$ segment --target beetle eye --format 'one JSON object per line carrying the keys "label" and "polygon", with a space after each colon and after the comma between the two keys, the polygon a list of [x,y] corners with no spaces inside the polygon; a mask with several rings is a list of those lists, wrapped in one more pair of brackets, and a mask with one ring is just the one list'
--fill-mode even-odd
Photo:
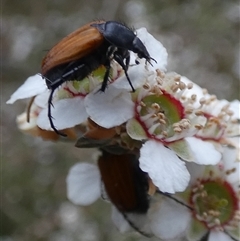
{"label": "beetle eye", "polygon": [[139,60],[137,59],[135,59],[135,62],[137,65],[140,64]]}

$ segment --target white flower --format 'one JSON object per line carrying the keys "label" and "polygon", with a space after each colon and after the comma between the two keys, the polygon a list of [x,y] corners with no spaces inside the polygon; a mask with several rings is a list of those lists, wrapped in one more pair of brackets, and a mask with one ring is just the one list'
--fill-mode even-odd
{"label": "white flower", "polygon": [[100,126],[105,128],[109,128],[113,127],[112,124],[113,122],[115,127],[116,126],[120,125],[128,120],[133,117],[133,112],[131,111],[134,105],[131,99],[131,94],[128,92],[120,89],[116,89],[116,88],[110,85],[104,93],[100,92],[91,92],[85,99],[85,104],[86,110],[90,118],[94,121]]}
{"label": "white flower", "polygon": [[[198,86],[191,88],[196,85],[189,81],[185,84],[178,75],[174,74],[164,76],[163,72],[158,71],[148,76],[142,88],[137,89],[135,93],[131,94],[114,88],[114,83],[106,92],[107,96],[103,95],[99,97],[99,102],[97,104],[98,96],[90,93],[85,100],[86,109],[92,119],[100,126],[107,128],[115,127],[127,121],[126,126],[127,134],[133,139],[144,143],[140,149],[140,156],[139,160],[141,169],[148,173],[154,184],[163,192],[174,193],[178,191],[182,191],[187,187],[190,176],[182,160],[205,165],[214,165],[220,161],[221,155],[212,143],[196,137],[197,133],[206,125],[207,119],[199,109],[202,104],[196,104],[197,94],[200,93],[199,102],[203,95],[203,90]],[[208,155],[204,155],[207,151]],[[198,91],[194,92],[195,88]]]}
{"label": "white flower", "polygon": [[[72,83],[65,83],[58,91],[57,89],[52,102],[51,113],[53,121],[54,119],[54,124],[57,129],[61,130],[72,127],[83,122],[87,119],[87,115],[84,106],[83,102],[84,96],[78,93],[74,95],[75,94],[72,89]],[[34,117],[36,125],[40,128],[44,130],[52,130],[50,124],[48,116],[49,107],[48,100],[50,92],[47,88],[45,82],[41,76],[39,74],[29,77],[22,86],[21,86],[16,90],[7,103],[10,104],[14,103],[17,100],[27,98],[34,97],[33,102],[30,107],[29,112],[24,115],[30,115],[30,121]]]}
{"label": "white flower", "polygon": [[179,159],[173,151],[167,148],[155,141],[150,141],[146,142],[143,146],[140,151],[140,158],[139,160],[140,164],[140,168],[144,171],[148,173],[153,182],[161,191],[170,193],[174,193],[177,191],[184,191],[189,182],[190,176],[186,168],[184,163]]}
{"label": "white flower", "polygon": [[[84,105],[83,97],[79,96],[80,97],[75,97],[71,98],[61,99],[55,102],[55,104],[53,100],[53,108],[51,108],[51,114],[52,118],[54,121],[54,125],[56,129],[61,130],[75,126],[82,123],[87,120],[87,114],[85,110]],[[47,130],[51,130],[49,119],[47,118],[48,114],[48,107],[45,107],[39,114],[37,121],[37,125],[41,128]]]}
{"label": "white flower", "polygon": [[186,207],[182,206],[181,206],[173,200],[172,200],[167,197],[163,197],[161,201],[161,202],[155,204],[155,206],[154,206],[149,214],[149,218],[152,231],[155,236],[161,238],[161,240],[177,240],[182,238],[185,234],[188,225],[191,219],[191,214],[188,212]]}
{"label": "white flower", "polygon": [[[121,213],[115,206],[112,206],[112,213],[111,217],[113,222],[121,233],[131,231],[133,227],[135,229],[142,234],[150,237],[150,236],[154,235],[159,238],[171,240],[172,239],[176,241],[179,235],[179,231],[184,232],[185,228],[182,224],[175,227],[175,231],[173,230],[167,234],[163,232],[169,224],[167,219],[159,224],[159,220],[163,218],[164,220],[164,212],[160,214],[160,207],[164,206],[164,211],[168,213],[169,209],[171,210],[174,208],[178,211],[174,214],[179,214],[180,216],[176,215],[183,220],[187,219],[188,222],[191,216],[180,209],[175,208],[176,203],[172,202],[169,203],[168,200],[160,200],[162,199],[154,200],[149,199],[150,206],[146,213],[142,213],[130,212]],[[109,200],[108,193],[104,194],[105,190],[104,185],[101,181],[101,178],[98,167],[92,164],[86,163],[77,163],[71,168],[67,177],[67,192],[69,200],[75,204],[84,206],[92,204],[95,201],[102,196],[104,196]],[[126,196],[130,195],[126,193]],[[177,221],[174,223],[178,224]]]}
{"label": "white flower", "polygon": [[24,99],[32,97],[43,93],[47,91],[47,87],[44,80],[43,79],[40,74],[36,74],[36,75],[31,76],[25,81],[23,85],[22,85],[12,94],[10,98],[7,102],[7,104],[12,104],[16,101],[20,99]]}
{"label": "white flower", "polygon": [[[160,227],[162,223],[168,222],[168,227],[174,234],[170,235],[182,235],[182,231],[184,231],[188,241],[198,241],[209,232],[208,241],[223,240],[221,241],[240,240],[239,231],[240,212],[239,181],[240,161],[239,163],[238,155],[239,149],[227,146],[223,146],[223,157],[220,163],[214,166],[202,166],[192,163],[187,163],[191,176],[191,180],[189,185],[185,192],[171,196],[175,198],[180,202],[175,202],[175,208],[173,207],[166,212],[166,208],[163,201],[162,204],[157,214],[155,212],[153,215],[156,225]],[[162,238],[169,234],[168,230],[161,229],[159,233]],[[176,227],[181,226],[182,230],[177,230]],[[166,201],[168,206],[173,202]],[[179,212],[182,212],[181,216],[175,214]]]}
{"label": "white flower", "polygon": [[76,163],[70,170],[66,180],[67,180],[67,195],[69,199],[70,200],[75,204],[79,205],[83,205],[83,206],[92,204],[94,202],[99,198],[100,198],[101,192],[101,179],[100,174],[98,169],[95,165],[87,163]]}
{"label": "white flower", "polygon": [[[87,163],[76,163],[70,170],[67,177],[67,193],[69,200],[73,202],[74,204],[86,206],[91,204],[102,196],[100,195],[105,192],[104,185],[101,181],[101,176],[98,168],[96,165]],[[139,218],[141,215],[143,220],[139,224],[135,223],[135,214],[132,213],[125,213],[125,219],[123,216],[114,206],[112,212],[112,217],[114,224],[118,227],[120,231],[124,232],[130,230],[131,226],[129,224],[126,220],[127,215],[133,221],[136,226],[140,226],[139,229],[140,232],[149,232],[149,230],[144,230],[144,226],[146,222],[146,214],[136,214],[136,216]],[[106,192],[105,196],[109,195]],[[108,201],[110,199],[107,197]]]}

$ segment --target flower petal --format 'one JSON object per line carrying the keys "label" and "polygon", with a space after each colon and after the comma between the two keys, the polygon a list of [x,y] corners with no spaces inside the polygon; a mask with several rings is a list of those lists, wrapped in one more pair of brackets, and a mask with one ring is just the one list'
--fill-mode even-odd
{"label": "flower petal", "polygon": [[30,115],[29,123],[27,120],[27,113],[25,112],[23,113],[19,115],[18,115],[16,120],[18,125],[18,128],[23,131],[31,130],[32,129],[36,127],[36,118],[37,120],[36,116],[32,115]]}
{"label": "flower petal", "polygon": [[[129,67],[128,72],[127,71],[130,80],[134,88],[135,89],[136,89],[143,85],[146,81],[146,79],[149,73],[146,70],[145,63],[143,64],[133,65]],[[129,90],[127,91],[132,91],[132,89],[127,79],[125,74],[124,74],[115,81],[112,84],[115,88]],[[131,58],[131,59],[135,59],[137,57],[134,56],[135,58]],[[131,56],[133,55],[132,53]]]}
{"label": "flower petal", "polygon": [[[112,210],[112,219],[119,231],[123,233],[128,231],[132,229],[132,227],[134,228],[136,229],[143,234],[144,234],[151,237],[152,233],[150,229],[149,222],[147,218],[147,215],[143,214],[133,213],[125,213],[125,218],[113,205]],[[130,222],[132,226],[131,228],[130,224],[129,224]]]}
{"label": "flower petal", "polygon": [[136,213],[125,213],[125,218],[132,226],[135,229],[139,232],[145,235],[146,236],[150,237],[152,236],[152,232],[150,228],[150,224],[146,214]]}
{"label": "flower petal", "polygon": [[166,197],[159,204],[154,210],[153,208],[151,215],[149,215],[150,223],[153,234],[162,239],[171,239],[176,240],[177,237],[182,236],[184,232],[187,228],[189,224],[191,217],[191,215],[187,208]]}
{"label": "flower petal", "polygon": [[192,219],[190,225],[190,226],[187,231],[186,233],[187,239],[189,241],[194,241],[201,240],[201,238],[205,236],[208,231],[203,222],[199,222],[198,220],[194,219]]}
{"label": "flower petal", "polygon": [[173,150],[179,157],[185,161],[191,162],[194,161],[194,156],[191,149],[185,139],[182,139],[178,140],[169,144],[169,148]]}
{"label": "flower petal", "polygon": [[141,28],[137,30],[136,33],[139,38],[143,43],[146,47],[149,53],[149,55],[157,61],[157,63],[156,63],[153,61],[151,61],[151,62],[153,66],[148,65],[148,69],[151,70],[151,69],[154,70],[158,69],[162,71],[166,71],[167,61],[167,59],[168,55],[166,50],[161,43],[150,34],[147,32],[146,28]]}
{"label": "flower petal", "polygon": [[[223,157],[224,169],[226,173],[228,173],[229,174],[225,175],[225,179],[229,182],[233,184],[239,182],[239,178],[240,162],[238,161],[237,160],[238,151],[237,149],[226,146],[224,147],[223,148]],[[228,172],[226,171],[229,170],[233,170],[235,171]]]}
{"label": "flower petal", "polygon": [[185,167],[185,163],[180,160],[173,151],[165,147],[161,143],[151,140],[145,143],[142,147],[140,151],[140,157],[139,161],[140,163],[140,167],[143,171],[147,172],[150,177],[155,185],[163,192],[174,193],[178,191],[183,191],[187,187],[190,177],[189,173]]}
{"label": "flower petal", "polygon": [[211,108],[211,115],[217,116],[221,110],[223,108],[227,106],[228,106],[229,111],[233,111],[232,112],[231,118],[234,119],[240,119],[240,104],[239,100],[235,100],[231,102],[227,101],[229,100],[222,99],[220,100],[218,100],[214,107],[215,108]]}
{"label": "flower petal", "polygon": [[239,240],[240,233],[239,232],[239,224],[238,226],[234,226],[236,227],[232,229],[231,227],[225,231],[227,231],[227,235],[228,233],[232,238],[232,240],[236,239],[234,240]]}
{"label": "flower petal", "polygon": [[129,120],[126,125],[128,135],[133,139],[136,140],[142,140],[147,139],[147,136],[145,131],[141,124],[134,118],[133,118]]}
{"label": "flower petal", "polygon": [[184,139],[188,142],[188,143],[190,146],[195,157],[195,158],[194,162],[198,164],[207,165],[215,165],[220,161],[221,157],[221,156],[220,152],[217,151],[212,143],[205,141],[202,140],[198,138],[192,137],[188,137]]}
{"label": "flower petal", "polygon": [[190,185],[195,185],[196,182],[198,178],[203,177],[206,171],[206,166],[197,164],[193,162],[189,162],[191,163],[186,163],[187,168],[191,176],[191,178],[189,184]]}
{"label": "flower petal", "polygon": [[89,115],[91,119],[99,125],[105,128],[109,128],[114,127],[120,125],[125,122],[129,119],[133,117],[134,113],[133,109],[134,105],[131,99],[131,94],[127,92],[117,89],[110,85],[109,85],[107,89],[104,93],[102,92],[92,92],[86,96],[85,100],[85,104],[86,110]]}
{"label": "flower petal", "polygon": [[80,163],[76,164],[71,168],[69,172],[66,180],[67,184],[67,195],[70,201],[71,201],[75,204],[82,205],[89,205],[96,201],[100,196],[101,194],[101,179],[100,174],[98,169],[95,165],[87,163]]}
{"label": "flower petal", "polygon": [[122,214],[113,206],[112,207],[112,213],[111,217],[113,222],[119,231],[122,233],[129,231],[131,228],[131,227]]}
{"label": "flower petal", "polygon": [[23,99],[27,98],[32,97],[41,93],[42,93],[47,90],[47,87],[45,82],[40,74],[35,74],[37,75],[31,76],[25,81],[23,85],[22,85],[12,94],[10,98],[6,103],[9,104],[13,104],[16,100]]}
{"label": "flower petal", "polygon": [[223,232],[219,231],[211,231],[209,237],[208,236],[208,241],[217,241],[215,240],[220,241],[232,241],[233,239],[228,235]]}
{"label": "flower petal", "polygon": [[240,102],[239,100],[235,100],[231,102],[230,103],[230,109],[233,113],[233,114],[232,118],[237,119],[239,120],[240,118]]}
{"label": "flower petal", "polygon": [[184,98],[192,98],[190,97],[194,94],[196,97],[196,101],[193,102],[195,103],[192,103],[192,106],[195,108],[199,108],[201,105],[199,101],[201,98],[205,97],[205,98],[210,96],[209,94],[205,94],[204,96],[203,89],[195,83],[190,80],[184,76],[181,76],[181,81],[187,85],[190,84],[191,84],[194,86],[190,89],[189,89],[183,93]]}
{"label": "flower petal", "polygon": [[[85,110],[83,98],[81,97],[74,97],[76,98],[62,99],[60,100],[55,103],[54,102],[54,107],[51,108],[51,112],[54,124],[57,129],[61,130],[67,128],[73,127],[83,122],[88,118],[87,114]],[[40,112],[37,122],[37,125],[41,128],[46,130],[50,130],[51,128],[50,123],[48,117],[48,109],[46,108]]]}
{"label": "flower petal", "polygon": [[34,102],[38,107],[42,108],[46,108],[47,106],[49,95],[49,91],[45,91],[47,92],[44,92],[40,94],[39,94],[35,97]]}

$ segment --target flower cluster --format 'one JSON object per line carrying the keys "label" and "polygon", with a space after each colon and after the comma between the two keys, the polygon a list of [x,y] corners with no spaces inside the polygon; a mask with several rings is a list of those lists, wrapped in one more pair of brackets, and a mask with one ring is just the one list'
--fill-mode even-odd
{"label": "flower cluster", "polygon": [[[73,166],[67,178],[68,197],[74,203],[80,205],[89,205],[103,195],[113,203],[112,219],[121,232],[126,231],[131,227],[143,234],[149,236],[153,235],[164,240],[180,240],[184,237],[188,240],[198,241],[205,237],[210,241],[217,240],[239,240],[240,198],[239,193],[239,164],[240,160],[239,143],[239,101],[230,102],[218,99],[188,79],[175,73],[166,73],[167,55],[165,48],[144,29],[139,29],[136,34],[145,43],[150,55],[157,61],[151,65],[139,60],[139,64],[135,64],[136,55],[132,52],[128,74],[136,92],[132,92],[123,70],[115,61],[111,62],[111,77],[105,93],[99,91],[105,71],[104,67],[100,67],[89,76],[80,81],[69,81],[62,84],[55,92],[52,103],[52,119],[56,128],[66,134],[69,139],[77,140],[76,147],[98,147],[102,154],[96,160],[98,165],[87,163],[79,163]],[[29,78],[11,97],[8,103],[14,103],[17,99],[32,98],[31,103],[25,112],[16,119],[21,130],[46,139],[56,140],[60,137],[51,128],[48,116],[48,101],[49,91],[40,74]]]}

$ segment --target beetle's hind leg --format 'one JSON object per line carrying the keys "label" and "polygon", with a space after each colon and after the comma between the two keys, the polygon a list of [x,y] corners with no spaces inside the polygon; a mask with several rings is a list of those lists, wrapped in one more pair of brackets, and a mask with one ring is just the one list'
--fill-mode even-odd
{"label": "beetle's hind leg", "polygon": [[51,127],[55,132],[56,133],[59,135],[66,137],[67,136],[66,134],[61,132],[57,129],[56,128],[53,122],[54,117],[53,119],[51,112],[51,108],[54,107],[52,103],[53,97],[53,95],[55,90],[54,88],[52,89],[51,90],[48,101],[48,117],[50,124]]}

